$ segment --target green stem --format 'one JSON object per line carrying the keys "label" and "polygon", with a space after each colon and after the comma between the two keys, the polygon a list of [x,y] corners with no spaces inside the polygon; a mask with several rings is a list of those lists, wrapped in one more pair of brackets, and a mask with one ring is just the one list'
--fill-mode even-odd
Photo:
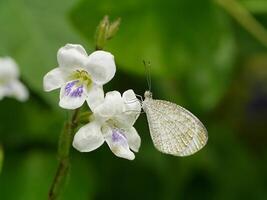
{"label": "green stem", "polygon": [[[74,133],[79,123],[88,123],[91,112],[86,112],[79,115],[79,108],[74,111],[74,112],[70,121],[65,123],[64,128],[61,134],[59,139],[58,152],[58,156],[59,162],[56,174],[52,183],[49,193],[48,200],[54,200],[58,198],[60,193],[63,188],[69,173],[70,163],[69,155],[70,151],[71,144],[75,133]],[[102,21],[101,21],[97,30],[96,37],[96,50],[102,50],[106,42],[107,38],[106,34],[108,34],[110,40],[116,33],[120,24],[120,19],[115,20],[111,25],[110,29],[108,29],[110,25],[109,21],[106,15]]]}
{"label": "green stem", "polygon": [[79,109],[76,109],[73,114],[71,120],[65,123],[64,127],[59,139],[58,152],[58,156],[59,162],[56,174],[52,183],[49,193],[49,200],[56,200],[65,184],[69,171],[70,165],[69,157],[70,149],[74,134],[75,130],[78,125],[77,120],[79,112]]}
{"label": "green stem", "polygon": [[4,151],[2,146],[0,143],[0,175],[1,173],[3,164],[4,156]]}
{"label": "green stem", "polygon": [[267,31],[253,16],[246,8],[241,5],[235,0],[214,0],[223,8],[239,23],[249,32],[259,41],[264,45],[267,47]]}

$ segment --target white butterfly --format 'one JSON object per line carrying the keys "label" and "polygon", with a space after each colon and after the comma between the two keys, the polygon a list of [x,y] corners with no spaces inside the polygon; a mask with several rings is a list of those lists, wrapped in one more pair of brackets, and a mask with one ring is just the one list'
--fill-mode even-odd
{"label": "white butterfly", "polygon": [[154,145],[160,152],[177,156],[188,156],[193,154],[201,149],[207,142],[208,138],[208,134],[206,129],[199,119],[187,110],[180,106],[170,102],[162,100],[156,100],[152,99],[152,94],[149,90],[144,93],[145,99],[142,103],[142,107],[146,114],[149,126],[150,132]]}

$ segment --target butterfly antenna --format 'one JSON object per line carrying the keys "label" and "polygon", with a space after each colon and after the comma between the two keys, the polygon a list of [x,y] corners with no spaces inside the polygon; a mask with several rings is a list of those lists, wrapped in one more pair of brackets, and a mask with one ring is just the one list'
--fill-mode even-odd
{"label": "butterfly antenna", "polygon": [[149,91],[151,91],[151,66],[150,61],[146,62],[147,61],[143,60],[144,68],[145,66],[146,76],[147,82]]}

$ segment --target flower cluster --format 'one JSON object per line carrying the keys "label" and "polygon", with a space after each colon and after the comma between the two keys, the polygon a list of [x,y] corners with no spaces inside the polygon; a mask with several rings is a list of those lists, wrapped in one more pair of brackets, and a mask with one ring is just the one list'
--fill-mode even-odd
{"label": "flower cluster", "polygon": [[20,101],[24,101],[27,100],[28,96],[29,96],[28,91],[24,85],[19,81],[19,71],[18,67],[16,63],[12,58],[8,57],[4,57],[0,58],[0,100],[2,100],[5,96],[9,97],[13,97]]}
{"label": "flower cluster", "polygon": [[113,91],[109,92],[104,95],[103,86],[113,78],[115,74],[116,68],[113,55],[105,51],[96,51],[88,56],[82,45],[68,44],[58,50],[57,58],[59,66],[46,74],[43,81],[44,91],[49,91],[60,88],[60,97],[59,106],[66,109],[75,109],[81,106],[86,101],[93,114],[90,117],[90,122],[79,129],[74,138],[72,146],[81,152],[89,152],[96,149],[106,142],[111,150],[116,156],[131,160],[135,158],[134,152],[138,152],[141,142],[139,135],[133,126],[141,111],[141,105],[132,89],[125,91],[122,95],[117,91]]}

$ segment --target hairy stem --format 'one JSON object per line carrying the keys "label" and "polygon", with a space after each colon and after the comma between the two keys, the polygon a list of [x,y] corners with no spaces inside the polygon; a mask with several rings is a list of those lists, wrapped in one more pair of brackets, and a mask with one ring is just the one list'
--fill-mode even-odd
{"label": "hairy stem", "polygon": [[53,181],[49,192],[49,200],[56,200],[59,195],[65,183],[68,176],[70,166],[70,162],[69,157],[70,149],[76,127],[78,126],[77,120],[79,112],[79,109],[76,109],[73,114],[71,120],[65,123],[64,127],[59,139],[58,152],[58,156],[59,162],[57,170]]}

